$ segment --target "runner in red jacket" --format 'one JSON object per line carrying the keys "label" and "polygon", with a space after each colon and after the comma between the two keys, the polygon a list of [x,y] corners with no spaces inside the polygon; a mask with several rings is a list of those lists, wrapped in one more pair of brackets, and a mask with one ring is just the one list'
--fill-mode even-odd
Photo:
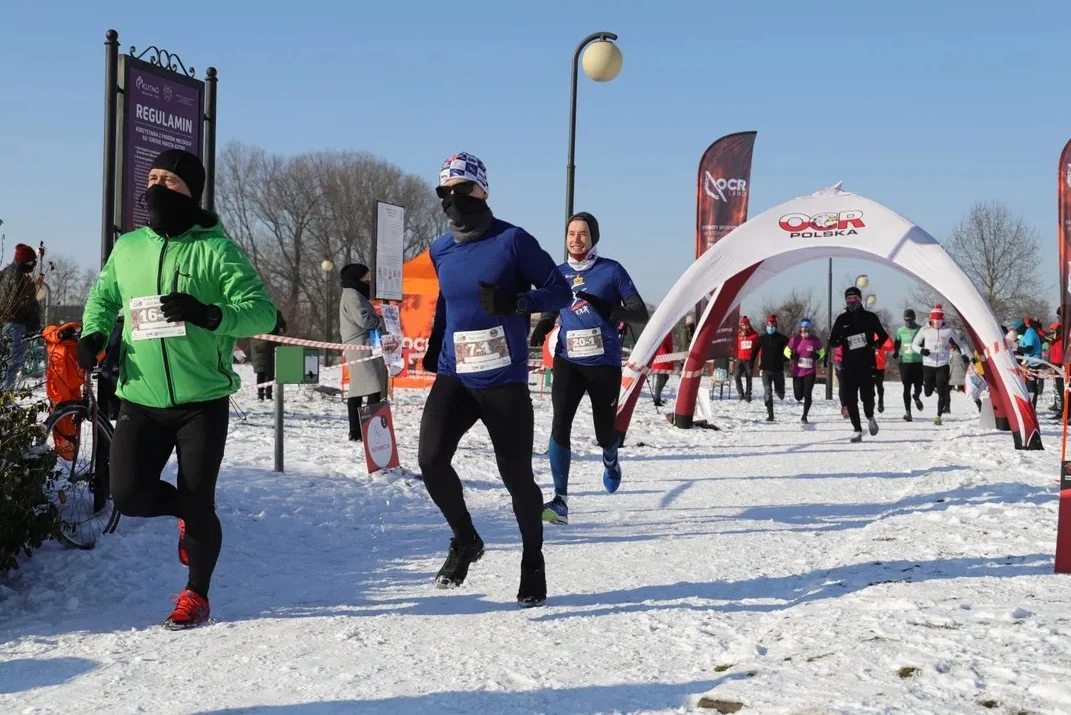
{"label": "runner in red jacket", "polygon": [[758,343],[759,335],[751,326],[750,319],[746,315],[741,317],[739,329],[736,340],[736,358],[734,373],[736,387],[741,400],[751,401],[753,373],[759,347]]}
{"label": "runner in red jacket", "polygon": [[[660,407],[664,405],[661,395],[670,375],[674,370],[674,362],[655,362],[652,368],[653,378],[652,377],[653,397],[655,406]],[[656,358],[674,353],[674,339],[671,331],[663,340],[656,354]]]}

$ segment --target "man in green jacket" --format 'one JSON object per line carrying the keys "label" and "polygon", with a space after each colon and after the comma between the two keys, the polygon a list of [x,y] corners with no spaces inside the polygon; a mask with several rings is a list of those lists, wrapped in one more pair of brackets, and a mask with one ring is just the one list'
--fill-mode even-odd
{"label": "man in green jacket", "polygon": [[[227,237],[217,216],[199,207],[206,172],[197,156],[180,150],[166,150],[154,160],[145,197],[150,225],[121,236],[88,297],[78,349],[78,363],[87,370],[94,366],[120,311],[124,316],[116,394],[122,402],[110,454],[110,484],[113,498],[121,514],[142,517],[171,516],[179,518],[179,560],[190,568],[188,582],[165,625],[172,629],[195,627],[209,620],[208,587],[221,548],[221,525],[214,511],[215,487],[226,444],[230,397],[241,385],[231,366],[236,338],[273,331],[278,313],[260,278],[241,249]],[[180,466],[177,488],[161,479],[161,474],[176,447]]]}

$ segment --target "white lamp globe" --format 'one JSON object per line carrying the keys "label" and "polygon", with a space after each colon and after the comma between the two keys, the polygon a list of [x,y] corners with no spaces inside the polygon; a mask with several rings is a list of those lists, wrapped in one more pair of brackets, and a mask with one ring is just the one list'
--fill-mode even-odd
{"label": "white lamp globe", "polygon": [[877,300],[876,295],[871,294],[866,297],[866,303],[867,307],[871,307],[876,304]]}
{"label": "white lamp globe", "polygon": [[334,270],[334,264],[331,260],[327,259],[321,263],[321,267],[324,272],[330,272]]}
{"label": "white lamp globe", "polygon": [[599,82],[607,82],[616,78],[622,69],[623,61],[622,53],[615,43],[608,40],[600,40],[593,43],[586,48],[582,57],[582,66],[586,74],[592,79]]}
{"label": "white lamp globe", "polygon": [[869,279],[867,275],[864,274],[857,277],[856,282],[856,287],[861,290],[866,288],[869,284]]}

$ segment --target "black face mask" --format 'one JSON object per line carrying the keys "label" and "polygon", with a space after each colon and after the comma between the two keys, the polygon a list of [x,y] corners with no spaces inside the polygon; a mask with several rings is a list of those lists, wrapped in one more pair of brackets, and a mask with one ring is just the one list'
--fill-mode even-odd
{"label": "black face mask", "polygon": [[441,204],[445,213],[454,225],[464,230],[472,230],[477,224],[479,220],[489,208],[485,200],[468,195],[452,194],[441,200]]}
{"label": "black face mask", "polygon": [[846,304],[846,310],[850,312],[856,312],[862,309],[862,302],[850,302]]}
{"label": "black face mask", "polygon": [[144,193],[145,202],[149,213],[149,226],[159,234],[169,237],[175,237],[191,229],[201,215],[201,209],[192,198],[156,183]]}
{"label": "black face mask", "polygon": [[371,287],[369,282],[363,281],[357,281],[354,287],[365,299],[370,299],[370,295]]}
{"label": "black face mask", "polygon": [[18,272],[25,274],[30,274],[35,270],[36,264],[32,263],[23,263],[21,264],[17,264],[17,268]]}

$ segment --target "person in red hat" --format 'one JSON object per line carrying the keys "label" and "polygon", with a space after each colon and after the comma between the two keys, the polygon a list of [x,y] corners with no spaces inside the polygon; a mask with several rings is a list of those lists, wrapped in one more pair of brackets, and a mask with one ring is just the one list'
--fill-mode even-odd
{"label": "person in red hat", "polygon": [[26,337],[40,331],[40,308],[36,295],[36,286],[32,277],[37,264],[37,254],[29,245],[19,244],[15,246],[14,260],[0,274],[0,323],[2,327],[2,337],[0,341],[0,390],[10,390],[14,388],[21,368],[25,359]]}
{"label": "person in red hat", "polygon": [[736,346],[736,360],[734,368],[734,375],[736,387],[741,400],[751,401],[754,367],[758,354],[759,335],[752,327],[747,315],[741,317]]}

